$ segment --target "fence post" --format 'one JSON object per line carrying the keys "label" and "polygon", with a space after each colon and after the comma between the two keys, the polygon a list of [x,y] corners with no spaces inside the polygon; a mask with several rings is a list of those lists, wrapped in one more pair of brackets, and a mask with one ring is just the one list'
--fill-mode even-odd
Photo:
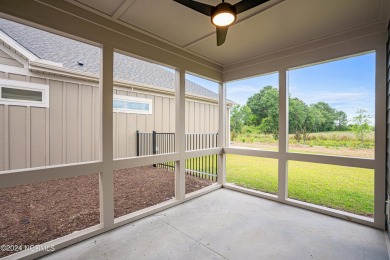
{"label": "fence post", "polygon": [[[157,154],[157,148],[156,135],[156,131],[153,131],[152,134],[152,153],[153,155]],[[157,165],[158,164],[153,164],[153,167],[156,167]]]}
{"label": "fence post", "polygon": [[[218,181],[218,176],[219,178],[218,173],[218,155],[216,155],[215,158],[215,166],[216,164],[215,170],[215,174],[217,175],[215,179],[215,181]],[[216,133],[215,142],[215,147],[218,147],[218,133]]]}
{"label": "fence post", "polygon": [[137,145],[136,149],[137,157],[140,156],[140,148],[139,148],[140,146],[139,133],[140,135],[139,130],[137,130],[136,133],[136,139]]}

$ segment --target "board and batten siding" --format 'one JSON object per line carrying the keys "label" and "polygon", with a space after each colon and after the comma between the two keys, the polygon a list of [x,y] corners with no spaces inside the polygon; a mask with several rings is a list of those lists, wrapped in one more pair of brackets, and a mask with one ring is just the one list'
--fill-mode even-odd
{"label": "board and batten siding", "polygon": [[[49,85],[50,104],[48,108],[10,105],[0,105],[0,171],[92,161],[99,160],[100,139],[100,104],[99,89],[96,83],[88,84],[74,80],[58,80],[52,75],[46,78],[44,73],[35,73],[36,77],[0,72],[0,78]],[[153,111],[151,115],[114,112],[113,116],[114,144],[114,158],[120,158],[136,156],[136,131],[147,132],[153,131],[175,133],[175,103],[174,96],[155,94],[151,92],[128,90],[121,88],[115,88],[113,94],[152,99],[153,105]],[[218,107],[216,103],[210,103],[186,99],[186,132],[191,133],[214,133],[218,131]]]}
{"label": "board and batten siding", "polygon": [[95,112],[99,110],[99,94],[97,86],[72,83],[51,79],[6,73],[1,73],[0,77],[5,79],[49,85],[49,95],[50,103],[49,108],[28,106],[0,105],[0,119],[2,123],[0,127],[0,171],[9,170],[90,161],[99,160],[99,114]]}
{"label": "board and batten siding", "polygon": [[[136,131],[144,132],[173,133],[175,132],[175,101],[174,96],[166,95],[161,95],[143,92],[136,92],[133,90],[126,90],[122,88],[120,89],[114,89],[114,94],[128,96],[151,99],[153,106],[153,110],[151,115],[114,112],[113,123],[114,127],[113,131],[114,141],[114,157],[119,158],[132,157],[136,156]],[[218,130],[218,105],[214,103],[203,102],[190,99],[186,99],[186,121],[185,125],[186,133],[216,133]]]}

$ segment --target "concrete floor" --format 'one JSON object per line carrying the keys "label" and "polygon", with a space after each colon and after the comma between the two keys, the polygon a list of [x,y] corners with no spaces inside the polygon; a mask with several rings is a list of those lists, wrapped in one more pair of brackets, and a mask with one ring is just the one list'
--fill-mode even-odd
{"label": "concrete floor", "polygon": [[225,189],[220,189],[216,191],[143,219],[61,250],[45,257],[44,260],[61,259],[202,259],[352,259],[389,259],[383,231],[290,206]]}

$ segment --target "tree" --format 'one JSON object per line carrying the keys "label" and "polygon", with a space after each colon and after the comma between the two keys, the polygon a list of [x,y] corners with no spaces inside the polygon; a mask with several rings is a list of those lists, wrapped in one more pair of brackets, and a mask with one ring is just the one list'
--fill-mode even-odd
{"label": "tree", "polygon": [[254,121],[255,121],[255,117],[250,108],[246,105],[245,105],[240,108],[240,109],[242,120],[243,125],[247,125],[248,126],[253,125]]}
{"label": "tree", "polygon": [[252,112],[254,116],[254,125],[261,125],[263,119],[268,118],[271,113],[278,116],[279,112],[279,96],[278,89],[271,86],[266,86],[260,91],[249,98],[247,102],[247,106],[249,107]]}
{"label": "tree", "polygon": [[260,131],[266,134],[272,134],[273,137],[276,141],[279,137],[279,122],[278,115],[272,115],[272,112],[267,118],[263,118],[260,127]]}
{"label": "tree", "polygon": [[243,106],[238,105],[234,105],[232,108],[231,112],[230,131],[233,132],[237,133],[241,133],[242,129],[243,126],[247,126],[252,125],[252,124],[254,120],[254,116],[252,112],[249,107],[245,105]]}
{"label": "tree", "polygon": [[355,134],[357,138],[361,143],[362,146],[364,143],[364,139],[365,135],[371,131],[371,128],[369,124],[370,122],[371,115],[368,115],[366,110],[362,109],[358,109],[356,112],[357,116],[354,117],[352,121],[353,121],[354,125],[352,125],[352,131],[356,133]]}
{"label": "tree", "polygon": [[301,100],[297,98],[290,98],[289,105],[289,125],[290,133],[294,133],[294,137],[297,141],[298,142],[302,139],[302,135],[304,132],[304,141],[306,141],[306,137],[308,132],[308,127],[309,119],[308,106]]}
{"label": "tree", "polygon": [[242,132],[241,131],[243,125],[240,105],[233,105],[232,110],[231,108],[230,123],[230,131],[236,133]]}
{"label": "tree", "polygon": [[336,117],[337,119],[336,111],[334,108],[330,107],[330,105],[324,102],[319,102],[313,105],[313,106],[319,110],[321,112],[324,119],[324,120],[320,127],[319,131],[331,131],[335,130],[336,126],[335,125]]}
{"label": "tree", "polygon": [[343,111],[337,111],[336,114],[336,127],[338,131],[343,131],[347,130],[347,128],[348,122],[346,113]]}
{"label": "tree", "polygon": [[310,126],[309,130],[312,132],[318,132],[321,130],[321,126],[324,124],[325,120],[324,115],[323,117],[322,111],[313,105],[311,105],[308,107],[309,111],[309,115],[310,121],[309,119],[310,125]]}
{"label": "tree", "polygon": [[[272,134],[276,140],[279,136],[279,94],[278,89],[271,86],[266,86],[257,93],[250,97],[245,106],[235,105],[231,111],[231,127],[232,137],[245,130],[252,129],[258,129],[261,133],[268,134]],[[314,104],[308,105],[298,98],[293,98],[289,97],[289,132],[295,134],[294,138],[299,142],[303,139],[305,144],[310,133],[315,132],[331,131],[336,130],[343,131],[349,129],[346,112],[338,111],[325,102],[319,102]],[[255,128],[248,127],[255,126]]]}

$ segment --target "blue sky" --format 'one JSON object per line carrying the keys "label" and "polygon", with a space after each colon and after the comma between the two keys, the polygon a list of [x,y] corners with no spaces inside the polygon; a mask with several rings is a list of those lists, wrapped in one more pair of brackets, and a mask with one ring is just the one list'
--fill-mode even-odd
{"label": "blue sky", "polygon": [[279,83],[278,82],[278,73],[274,73],[261,76],[246,79],[227,83],[227,98],[237,103],[242,105],[246,104],[248,98],[252,96],[257,93],[266,86],[270,85],[274,87],[278,88]]}
{"label": "blue sky", "polygon": [[[356,56],[349,58],[294,70],[290,71],[288,76],[289,80],[289,91],[292,97],[297,97],[310,104],[322,101],[326,102],[336,109],[344,111],[347,114],[350,121],[355,115],[356,110],[361,108],[367,110],[370,115],[375,116],[375,53],[370,53],[364,55]],[[374,117],[371,121],[374,122]]]}
{"label": "blue sky", "polygon": [[[288,71],[288,82],[289,92],[292,97],[297,97],[309,104],[316,103],[322,101],[328,103],[334,108],[345,112],[350,120],[355,116],[355,111],[359,108],[367,110],[370,115],[374,116],[375,110],[375,53],[370,53],[345,59],[292,70]],[[270,85],[278,87],[278,73],[266,75],[228,83],[227,92],[227,97],[232,100],[240,104],[245,104],[248,98],[259,91],[265,86]]]}
{"label": "blue sky", "polygon": [[[367,110],[370,115],[375,116],[375,52],[343,59],[300,68],[290,70],[288,73],[288,87],[291,97],[296,97],[308,104],[316,103],[321,101],[327,103],[335,109],[344,111],[347,115],[350,121],[355,115],[356,110],[361,108]],[[258,92],[264,87],[268,85],[278,87],[278,73],[264,75],[231,82],[227,83],[227,98],[241,105],[245,104],[248,98]],[[186,74],[186,79],[190,80],[217,93],[218,93],[218,84],[212,81],[199,77],[190,74]],[[374,123],[374,118],[371,119],[372,123]]]}

